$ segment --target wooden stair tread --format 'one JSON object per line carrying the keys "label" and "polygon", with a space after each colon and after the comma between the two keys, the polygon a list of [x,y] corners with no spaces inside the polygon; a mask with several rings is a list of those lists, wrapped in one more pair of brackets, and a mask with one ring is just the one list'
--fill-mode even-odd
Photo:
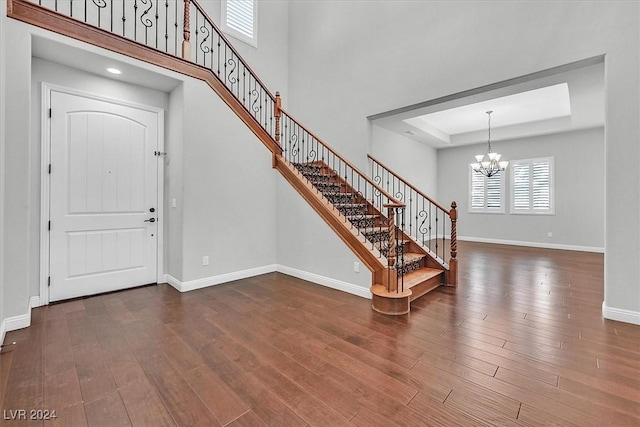
{"label": "wooden stair tread", "polygon": [[422,283],[428,280],[444,273],[444,270],[433,268],[428,267],[424,267],[403,276],[404,289],[409,289]]}
{"label": "wooden stair tread", "polygon": [[385,286],[378,284],[371,286],[370,291],[372,294],[386,298],[400,299],[410,297],[412,292],[408,289],[403,292],[401,291],[395,292],[397,291],[388,292]]}

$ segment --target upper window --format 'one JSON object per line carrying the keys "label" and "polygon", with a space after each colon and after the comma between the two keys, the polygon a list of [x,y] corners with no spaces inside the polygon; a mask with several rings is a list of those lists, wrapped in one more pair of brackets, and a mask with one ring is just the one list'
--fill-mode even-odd
{"label": "upper window", "polygon": [[222,15],[223,31],[257,48],[257,0],[222,0]]}
{"label": "upper window", "polygon": [[470,164],[469,171],[469,212],[501,213],[505,213],[504,202],[504,172],[499,172],[488,178],[479,172],[475,172]]}
{"label": "upper window", "polygon": [[554,214],[554,203],[553,196],[554,192],[553,181],[553,157],[536,159],[516,160],[510,162],[512,188],[511,189],[511,213],[518,214]]}

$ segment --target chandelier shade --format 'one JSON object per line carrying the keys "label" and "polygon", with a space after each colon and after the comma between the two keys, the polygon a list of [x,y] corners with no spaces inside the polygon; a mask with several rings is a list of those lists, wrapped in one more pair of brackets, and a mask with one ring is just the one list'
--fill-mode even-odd
{"label": "chandelier shade", "polygon": [[[500,161],[502,155],[492,151],[491,144],[491,115],[494,111],[487,111],[488,119],[488,148],[486,154],[480,154],[475,156],[476,162],[471,164],[472,169],[476,172],[481,173],[487,177],[490,177],[507,168],[509,161]],[[489,159],[485,161],[485,155]]]}

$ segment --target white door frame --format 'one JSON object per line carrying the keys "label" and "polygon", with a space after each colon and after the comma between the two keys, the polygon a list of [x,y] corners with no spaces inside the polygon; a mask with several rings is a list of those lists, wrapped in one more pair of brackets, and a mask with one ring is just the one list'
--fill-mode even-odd
{"label": "white door frame", "polygon": [[[157,114],[158,118],[158,151],[164,153],[164,110],[156,107],[133,103],[109,97],[80,90],[42,82],[41,139],[41,210],[40,233],[40,306],[49,304],[50,239],[50,234],[48,228],[48,222],[50,218],[50,180],[49,167],[51,156],[51,133],[49,115],[49,110],[51,106],[51,92],[58,92],[88,98],[147,111]],[[159,156],[157,172],[158,186],[158,195],[157,216],[159,223],[157,230],[157,266],[156,279],[158,283],[164,282],[164,259],[163,254],[164,218],[164,156]]]}

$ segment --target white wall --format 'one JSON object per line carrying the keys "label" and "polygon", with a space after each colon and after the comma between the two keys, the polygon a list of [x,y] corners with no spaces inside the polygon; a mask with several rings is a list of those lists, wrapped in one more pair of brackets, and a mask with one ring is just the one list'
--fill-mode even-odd
{"label": "white wall", "polygon": [[293,112],[315,132],[356,162],[366,155],[368,133],[367,116],[533,73],[583,59],[605,55],[606,126],[606,174],[605,303],[608,307],[640,313],[640,202],[640,175],[636,169],[640,158],[639,133],[639,2],[588,2],[559,1],[555,2],[360,2],[352,1],[336,2],[306,1],[292,3],[290,11],[290,59],[289,104]]}
{"label": "white wall", "polygon": [[[437,150],[425,144],[420,143],[374,124],[372,128],[372,146],[371,155],[387,166],[421,191],[444,206],[448,206],[452,200],[439,200],[437,192],[437,177],[438,171]],[[366,172],[371,172],[369,167]]]}
{"label": "white wall", "polygon": [[[510,214],[510,192],[511,188],[510,169],[505,172],[505,213],[469,213],[468,193],[469,189],[468,169],[475,156],[486,151],[486,143],[438,150],[438,193],[447,200],[456,200],[459,214],[458,225],[459,238],[491,239],[560,247],[572,247],[576,249],[595,250],[604,248],[604,222],[605,203],[603,162],[604,154],[604,128],[583,130],[507,141],[498,141],[493,144],[494,149],[501,153],[504,159],[511,160],[545,157],[554,157],[555,215],[532,215]],[[547,232],[552,232],[553,238],[547,238]]]}

